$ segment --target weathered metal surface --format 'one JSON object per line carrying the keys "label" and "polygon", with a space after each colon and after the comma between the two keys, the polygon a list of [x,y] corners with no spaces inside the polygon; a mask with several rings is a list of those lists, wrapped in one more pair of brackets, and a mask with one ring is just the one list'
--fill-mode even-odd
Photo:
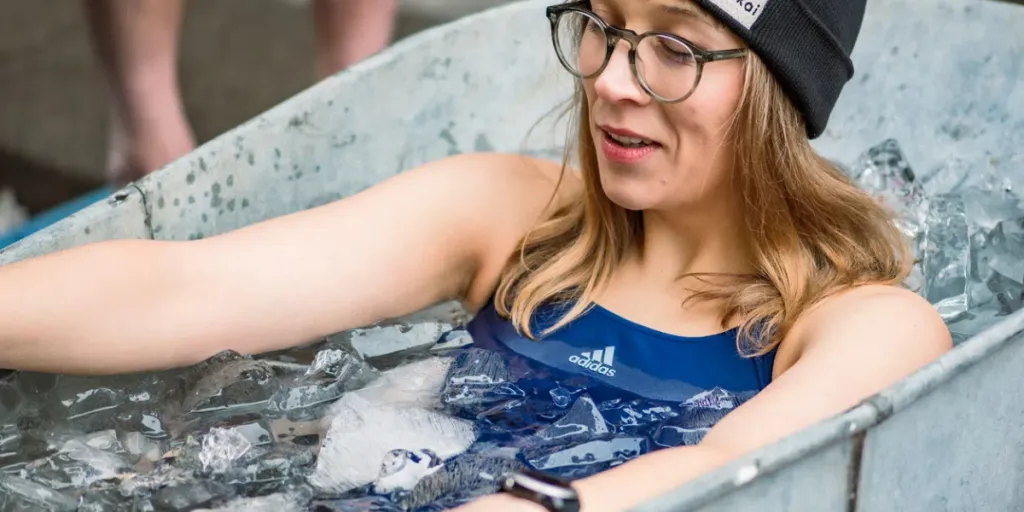
{"label": "weathered metal surface", "polygon": [[1021,374],[1024,367],[1024,310],[966,343],[934,365],[888,390],[873,400],[879,409],[893,416],[869,431],[864,442],[857,512],[912,511],[1024,510],[1024,412],[1024,395],[1021,391]]}
{"label": "weathered metal surface", "polygon": [[0,251],[0,265],[101,240],[149,238],[148,215],[144,196],[133,187],[129,187],[112,195],[106,200],[84,209],[49,227]]}

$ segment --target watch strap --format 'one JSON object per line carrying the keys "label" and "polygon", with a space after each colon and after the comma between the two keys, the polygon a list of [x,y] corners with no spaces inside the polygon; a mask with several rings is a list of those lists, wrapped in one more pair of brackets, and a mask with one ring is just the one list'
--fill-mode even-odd
{"label": "watch strap", "polygon": [[505,475],[501,482],[501,491],[519,498],[541,505],[551,512],[579,512],[580,508],[578,497],[570,482],[536,471],[525,469]]}

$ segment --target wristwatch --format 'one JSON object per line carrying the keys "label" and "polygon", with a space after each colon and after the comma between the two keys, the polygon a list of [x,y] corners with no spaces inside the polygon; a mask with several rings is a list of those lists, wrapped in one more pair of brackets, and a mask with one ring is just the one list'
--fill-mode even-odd
{"label": "wristwatch", "polygon": [[509,473],[502,477],[500,491],[538,504],[545,507],[549,512],[580,512],[579,500],[576,492],[568,481],[529,469],[524,469],[517,472]]}

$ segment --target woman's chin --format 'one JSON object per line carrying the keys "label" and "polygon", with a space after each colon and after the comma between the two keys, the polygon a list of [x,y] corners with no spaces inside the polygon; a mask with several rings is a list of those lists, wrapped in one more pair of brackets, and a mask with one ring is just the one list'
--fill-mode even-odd
{"label": "woman's chin", "polygon": [[606,195],[611,202],[624,209],[632,211],[642,211],[650,208],[655,203],[648,196],[634,192],[626,191],[614,191],[606,191]]}

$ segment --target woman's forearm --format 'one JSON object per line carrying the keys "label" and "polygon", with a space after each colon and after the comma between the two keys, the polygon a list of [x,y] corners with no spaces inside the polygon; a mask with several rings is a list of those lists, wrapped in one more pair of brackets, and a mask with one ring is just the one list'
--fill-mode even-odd
{"label": "woman's forearm", "polygon": [[167,251],[165,242],[123,240],[88,245],[0,267],[0,367],[29,370],[77,373],[117,372],[135,369],[139,361],[174,362],[180,358],[169,352],[180,352],[186,348],[168,346],[162,339],[173,335],[162,325],[152,323],[149,314],[181,281],[174,270],[173,251]]}
{"label": "woman's forearm", "polygon": [[579,494],[583,512],[623,511],[682,485],[697,477],[729,462],[730,456],[713,447],[698,445],[672,448],[650,453],[617,467],[576,482],[572,485]]}

